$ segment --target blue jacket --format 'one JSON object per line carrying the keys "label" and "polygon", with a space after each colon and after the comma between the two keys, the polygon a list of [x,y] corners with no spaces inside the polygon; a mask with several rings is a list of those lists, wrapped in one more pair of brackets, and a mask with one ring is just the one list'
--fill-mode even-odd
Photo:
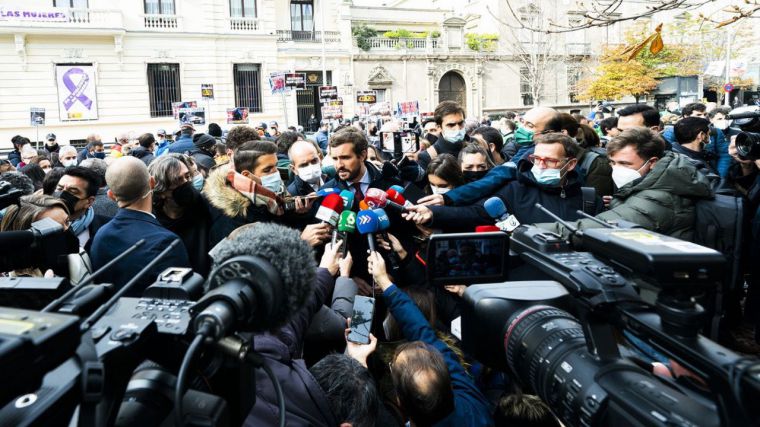
{"label": "blue jacket", "polygon": [[[117,288],[121,288],[149,263],[153,260],[172,242],[179,239],[177,235],[167,230],[151,215],[144,212],[128,209],[120,209],[114,218],[99,229],[93,240],[90,252],[93,268],[97,270],[141,239],[145,239],[145,243],[125,258],[118,262],[101,275],[99,280],[106,283],[113,283]],[[166,255],[126,293],[126,296],[141,296],[145,288],[154,282],[158,274],[169,267],[191,267],[185,246],[180,240],[178,245]]]}
{"label": "blue jacket", "polygon": [[158,157],[165,153],[166,153],[170,146],[170,142],[167,140],[162,140],[164,141],[159,142],[155,153],[155,157]]}
{"label": "blue jacket", "polygon": [[320,131],[315,134],[315,140],[324,153],[328,152],[327,151],[328,141],[328,133],[320,130]]}
{"label": "blue jacket", "polygon": [[392,285],[383,292],[383,297],[391,313],[401,328],[405,338],[409,341],[421,341],[434,347],[442,354],[450,374],[454,397],[454,411],[434,426],[492,426],[491,409],[487,399],[480,391],[461,365],[456,355],[445,343],[438,339],[433,329],[410,297],[394,285]]}
{"label": "blue jacket", "polygon": [[470,205],[485,197],[489,196],[509,182],[517,178],[517,170],[515,164],[510,161],[501,165],[492,168],[483,178],[451,190],[443,195],[446,206],[463,206]]}
{"label": "blue jacket", "polygon": [[[722,130],[714,128],[710,129],[716,131],[710,137],[710,143],[704,146],[703,152],[712,153],[714,158],[710,163],[712,168],[716,170],[721,178],[725,178],[727,175],[732,162],[732,158],[728,153],[729,141]],[[668,150],[677,144],[675,137],[673,126],[667,126],[661,135],[669,145]]]}
{"label": "blue jacket", "polygon": [[170,153],[178,153],[182,154],[186,152],[192,151],[195,147],[193,143],[193,135],[187,134],[182,134],[174,143],[169,146],[168,151]]}

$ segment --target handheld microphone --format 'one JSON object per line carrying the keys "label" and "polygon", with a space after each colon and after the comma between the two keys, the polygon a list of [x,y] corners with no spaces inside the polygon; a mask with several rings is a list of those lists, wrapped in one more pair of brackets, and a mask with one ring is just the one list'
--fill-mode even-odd
{"label": "handheld microphone", "polygon": [[343,205],[344,209],[349,210],[353,207],[353,205],[355,197],[354,193],[348,190],[344,190],[340,192],[340,196],[343,200]]}
{"label": "handheld microphone", "polygon": [[400,194],[403,194],[405,190],[405,189],[403,186],[399,185],[394,185],[390,187],[388,191],[389,195],[390,195],[390,190],[393,190]]}
{"label": "handheld microphone", "polygon": [[325,197],[331,194],[340,194],[341,190],[338,188],[324,188],[317,191],[316,194],[317,197]]}
{"label": "handheld microphone", "polygon": [[[384,239],[390,243],[390,240],[385,230],[389,229],[391,224],[388,216],[385,210],[377,208],[373,210],[377,215],[379,221],[377,231],[382,233]],[[391,269],[396,272],[399,268],[400,260],[397,253],[391,249],[389,252],[389,258]]]}
{"label": "handheld microphone", "polygon": [[347,254],[347,247],[348,233],[354,233],[356,230],[356,220],[357,214],[354,212],[349,210],[345,210],[340,214],[340,219],[338,223],[337,232],[342,234],[343,244],[342,251],[344,255]]}
{"label": "handheld microphone", "polygon": [[391,187],[387,192],[388,198],[393,202],[405,208],[408,208],[414,205],[412,203],[405,199],[401,192],[398,191]]}
{"label": "handheld microphone", "polygon": [[379,208],[391,207],[404,213],[406,210],[403,206],[392,201],[388,200],[388,194],[384,191],[374,188],[369,188],[365,196],[365,199],[370,208],[374,209]]}
{"label": "handheld microphone", "polygon": [[498,226],[492,225],[485,225],[483,226],[478,226],[475,228],[475,232],[477,233],[498,232],[502,230],[497,227]]}
{"label": "handheld microphone", "polygon": [[326,196],[323,200],[315,216],[318,219],[324,223],[328,223],[333,227],[337,226],[340,213],[343,211],[343,200],[337,193],[333,193]]}
{"label": "handheld microphone", "polygon": [[515,216],[508,213],[506,207],[501,199],[497,197],[491,197],[484,203],[484,207],[489,216],[496,220],[495,226],[499,228],[501,231],[510,232],[510,233],[515,229],[520,226],[520,223]]}
{"label": "handheld microphone", "polygon": [[375,251],[374,233],[378,230],[380,220],[375,212],[371,210],[364,210],[359,212],[356,219],[356,223],[359,233],[368,235],[368,244],[371,251]]}
{"label": "handheld microphone", "polygon": [[359,206],[360,210],[370,210],[370,208],[366,201],[365,200],[361,200],[359,203]]}

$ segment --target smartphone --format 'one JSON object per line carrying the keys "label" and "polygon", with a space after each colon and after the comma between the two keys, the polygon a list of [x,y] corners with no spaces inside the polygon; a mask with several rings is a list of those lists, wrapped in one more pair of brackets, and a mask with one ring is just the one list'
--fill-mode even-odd
{"label": "smartphone", "polygon": [[376,299],[357,295],[354,300],[353,311],[350,330],[347,339],[352,342],[360,344],[370,344],[370,331],[372,323]]}

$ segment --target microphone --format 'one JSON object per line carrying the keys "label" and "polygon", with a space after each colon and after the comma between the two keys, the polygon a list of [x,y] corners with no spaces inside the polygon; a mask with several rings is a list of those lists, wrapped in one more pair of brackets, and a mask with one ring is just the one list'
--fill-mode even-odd
{"label": "microphone", "polygon": [[366,201],[365,200],[361,200],[359,203],[359,206],[360,210],[370,210],[370,208]]}
{"label": "microphone", "polygon": [[[348,233],[354,233],[356,230],[356,218],[357,216],[355,212],[349,210],[345,210],[340,214],[340,219],[338,223],[337,232],[342,234],[343,244],[342,251],[344,255],[347,254],[347,247]],[[332,243],[335,244],[335,241]]]}
{"label": "microphone", "polygon": [[[382,232],[384,239],[390,243],[390,240],[385,230],[389,229],[391,224],[388,216],[384,209],[372,209],[377,215],[379,221],[377,231]],[[391,249],[389,253],[389,259],[392,270],[397,271],[399,267],[400,260],[396,252]]]}
{"label": "microphone", "polygon": [[402,194],[402,193],[391,187],[387,192],[388,198],[393,202],[405,208],[409,208],[414,205],[405,199]]}
{"label": "microphone", "polygon": [[501,199],[497,197],[491,197],[484,202],[484,207],[489,216],[496,220],[495,226],[499,228],[502,231],[510,233],[515,229],[520,226],[520,223],[515,216],[508,213],[506,207]]}
{"label": "microphone", "polygon": [[388,201],[388,194],[384,191],[374,188],[369,188],[365,196],[365,199],[370,208],[374,209],[377,208],[384,208],[388,206],[405,213],[406,210],[403,206],[392,201]]}
{"label": "microphone", "polygon": [[325,188],[317,191],[316,194],[317,197],[325,197],[331,194],[340,194],[341,190],[338,188]]}
{"label": "microphone", "polygon": [[344,209],[351,210],[355,197],[354,193],[348,190],[344,190],[340,192],[340,196],[343,200],[343,205]]}
{"label": "microphone", "polygon": [[373,233],[377,231],[379,227],[380,220],[375,212],[371,210],[364,210],[359,212],[356,219],[356,223],[359,233],[368,235],[368,244],[371,251],[376,251]]}
{"label": "microphone", "polygon": [[338,219],[340,214],[343,210],[343,200],[338,193],[333,193],[326,196],[323,200],[315,216],[318,219],[324,223],[328,223],[333,227],[337,226]]}
{"label": "microphone", "polygon": [[393,190],[400,194],[403,194],[405,190],[405,189],[403,186],[399,185],[394,185],[390,187],[388,191],[389,195],[390,195],[390,190]]}
{"label": "microphone", "polygon": [[301,309],[312,292],[316,277],[316,266],[311,249],[296,230],[275,223],[259,223],[247,227],[219,243],[211,253],[215,265],[204,287],[209,291],[192,308],[194,331],[209,331],[211,337],[217,340],[236,330],[259,332],[275,329],[285,324],[293,315]]}

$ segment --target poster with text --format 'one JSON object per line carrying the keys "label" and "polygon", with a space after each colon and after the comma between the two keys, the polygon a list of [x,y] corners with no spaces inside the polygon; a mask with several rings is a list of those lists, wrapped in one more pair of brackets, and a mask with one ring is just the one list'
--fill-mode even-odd
{"label": "poster with text", "polygon": [[287,88],[292,89],[305,89],[306,85],[306,77],[305,73],[285,73],[285,84]]}
{"label": "poster with text", "polygon": [[73,65],[56,65],[56,78],[58,95],[59,113],[60,121],[98,120],[97,95],[96,90],[95,67],[88,64],[77,64]]}
{"label": "poster with text", "polygon": [[172,103],[172,107],[173,115],[175,120],[179,120],[179,110],[185,108],[197,108],[197,102],[195,101],[183,101],[179,102],[174,102]]}
{"label": "poster with text", "polygon": [[410,118],[414,116],[419,116],[419,105],[418,101],[408,101],[406,102],[399,102],[397,105],[397,115],[401,117]]}
{"label": "poster with text", "polygon": [[206,123],[205,114],[205,108],[181,108],[178,113],[179,120],[180,124],[204,125]]}
{"label": "poster with text", "polygon": [[274,95],[284,93],[287,91],[285,73],[281,73],[277,72],[279,73],[274,73],[270,74],[269,81],[271,93]]}
{"label": "poster with text", "polygon": [[249,109],[245,107],[238,107],[236,108],[227,109],[227,124],[249,124]]}
{"label": "poster with text", "polygon": [[370,105],[370,115],[385,116],[391,116],[391,107],[390,102],[385,102],[380,102]]}
{"label": "poster with text", "polygon": [[343,100],[334,100],[323,103],[321,108],[322,118],[325,119],[343,119]]}

